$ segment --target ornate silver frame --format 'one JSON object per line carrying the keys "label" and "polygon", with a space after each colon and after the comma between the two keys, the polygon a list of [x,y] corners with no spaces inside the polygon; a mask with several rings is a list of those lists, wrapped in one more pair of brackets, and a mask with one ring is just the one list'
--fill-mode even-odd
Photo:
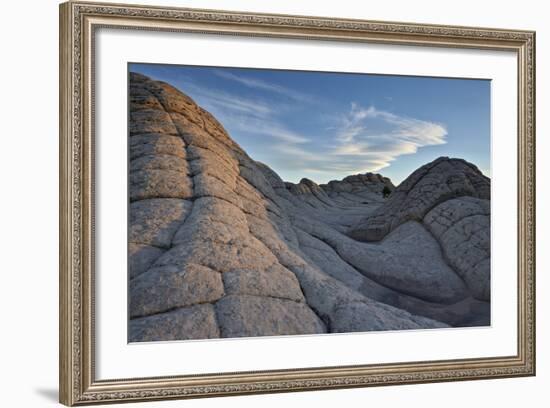
{"label": "ornate silver frame", "polygon": [[[522,376],[535,375],[535,32],[525,31],[325,18],[127,5],[69,2],[60,5],[60,402],[70,405],[293,391]],[[518,281],[518,347],[516,355],[487,358],[372,365],[368,365],[168,377],[96,380],[94,366],[94,287],[93,216],[94,212],[93,147],[94,140],[93,117],[93,59],[94,33],[97,28],[106,26],[115,28],[210,33],[235,35],[370,42],[405,45],[421,45],[514,51],[517,55],[518,67]]]}

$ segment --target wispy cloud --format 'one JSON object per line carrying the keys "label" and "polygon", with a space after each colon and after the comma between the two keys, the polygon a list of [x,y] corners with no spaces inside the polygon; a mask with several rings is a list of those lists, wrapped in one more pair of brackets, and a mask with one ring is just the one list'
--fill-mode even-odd
{"label": "wispy cloud", "polygon": [[193,82],[187,81],[182,84],[181,89],[190,94],[196,99],[199,104],[206,108],[212,108],[230,111],[252,116],[258,118],[266,118],[273,114],[273,108],[268,104],[255,98],[247,98],[218,90],[213,90],[209,88],[201,86]]}
{"label": "wispy cloud", "polygon": [[228,127],[240,131],[255,135],[263,135],[275,139],[271,142],[282,142],[286,145],[302,144],[310,142],[310,139],[304,135],[289,129],[279,120],[276,117],[270,116],[259,118],[248,115],[243,115],[239,113],[235,114],[227,111],[219,111],[218,109],[217,114]]}
{"label": "wispy cloud", "polygon": [[303,144],[309,142],[309,138],[288,128],[278,115],[281,109],[277,104],[254,97],[247,97],[237,94],[212,89],[204,86],[188,78],[180,78],[178,85],[181,90],[193,97],[198,104],[213,114],[223,123],[226,128],[257,135],[262,135],[272,139],[271,143],[282,143],[286,145]]}
{"label": "wispy cloud", "polygon": [[366,108],[352,102],[350,111],[341,118],[341,126],[336,135],[337,143],[332,154],[338,156],[352,156],[365,158],[365,166],[369,167],[371,171],[376,171],[388,165],[400,155],[416,153],[419,147],[445,144],[447,131],[444,125],[438,123],[397,115],[393,113],[377,109],[374,105]]}
{"label": "wispy cloud", "polygon": [[[444,144],[447,133],[445,126],[437,123],[399,115],[371,106],[365,107],[353,102],[347,111],[320,112],[314,120],[329,117],[335,125],[329,130],[319,130],[325,134],[321,139],[303,134],[292,127],[288,121],[288,110],[283,109],[282,102],[272,98],[264,98],[258,93],[250,95],[207,87],[189,78],[181,78],[177,85],[183,91],[195,99],[197,103],[216,116],[233,137],[243,134],[262,137],[261,148],[263,159],[270,158],[267,164],[274,168],[283,178],[296,181],[305,176],[323,182],[336,178],[341,178],[350,174],[379,171],[389,165],[400,156],[415,153],[420,147]],[[279,93],[288,93],[288,89],[269,83],[220,71],[215,74],[224,76],[249,86]]]}
{"label": "wispy cloud", "polygon": [[322,147],[313,153],[309,146],[299,146],[275,145],[274,150],[285,155],[290,170],[317,175],[322,179],[326,179],[323,174],[335,178],[357,173],[375,172],[387,167],[399,156],[416,153],[420,147],[444,144],[447,133],[446,128],[441,124],[398,115],[393,113],[377,109],[373,106],[366,108],[352,102],[350,111],[342,114],[339,120],[339,125],[335,130],[334,143]]}
{"label": "wispy cloud", "polygon": [[308,103],[316,103],[317,99],[305,93],[296,91],[287,87],[274,83],[254,78],[233,74],[233,73],[221,70],[214,71],[215,75],[228,80],[234,81],[253,89],[266,91],[278,94],[294,100],[296,101]]}

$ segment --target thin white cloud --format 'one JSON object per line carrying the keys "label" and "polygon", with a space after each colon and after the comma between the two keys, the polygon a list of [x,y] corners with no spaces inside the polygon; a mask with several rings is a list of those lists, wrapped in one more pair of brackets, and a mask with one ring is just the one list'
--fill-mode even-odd
{"label": "thin white cloud", "polygon": [[341,118],[341,126],[336,135],[337,143],[332,154],[336,156],[365,157],[365,166],[374,171],[387,166],[398,157],[402,155],[416,153],[419,147],[446,144],[447,129],[441,124],[398,115],[393,113],[377,109],[373,106],[366,108],[352,102],[350,111]]}
{"label": "thin white cloud", "polygon": [[279,142],[283,142],[290,145],[308,143],[310,139],[285,127],[285,125],[273,117],[260,118],[256,118],[245,115],[227,115],[227,113],[220,112],[220,116],[224,117],[230,126],[246,133],[269,136],[275,139]]}
{"label": "thin white cloud", "polygon": [[322,160],[322,158],[318,155],[311,152],[307,150],[300,146],[290,143],[281,143],[273,145],[273,149],[280,153],[284,154],[288,158],[291,165],[297,166],[297,168],[300,168],[306,163],[312,164]]}
{"label": "thin white cloud", "polygon": [[387,111],[379,110],[372,106],[364,108],[357,104],[353,103],[350,110],[339,118],[340,126],[335,132],[335,142],[320,149],[316,149],[317,153],[313,153],[309,146],[295,145],[290,146],[280,145],[274,147],[275,151],[285,155],[285,163],[289,171],[309,173],[324,181],[353,174],[369,172],[377,172],[387,167],[400,156],[415,153],[420,147],[438,145],[446,143],[447,130],[442,124],[397,115]]}
{"label": "thin white cloud", "polygon": [[379,157],[373,155],[369,159],[363,155],[357,156],[333,154],[327,151],[321,151],[313,152],[299,145],[292,145],[280,144],[273,146],[274,156],[279,153],[278,162],[284,162],[285,169],[281,171],[297,173],[303,172],[319,174],[321,177],[315,179],[320,182],[325,182],[332,179],[342,178],[352,174],[363,173],[371,171],[377,171],[389,165],[390,157],[385,156]]}
{"label": "thin white cloud", "polygon": [[230,111],[253,116],[259,118],[264,118],[269,116],[274,112],[268,104],[256,99],[247,98],[217,90],[212,90],[190,82],[186,82],[181,88],[187,93],[192,94],[197,103],[205,108],[210,107],[214,107]]}
{"label": "thin white cloud", "polygon": [[308,143],[310,139],[301,134],[290,129],[278,118],[279,107],[272,103],[268,103],[256,98],[250,98],[207,88],[188,80],[180,85],[181,90],[193,97],[198,104],[213,114],[223,123],[226,128],[239,130],[247,133],[266,136],[279,143],[285,143],[290,145]]}
{"label": "thin white cloud", "polygon": [[[215,116],[234,137],[241,133],[263,137],[261,157],[254,157],[262,160],[280,174],[282,178],[296,182],[301,178],[308,175],[320,183],[354,174],[369,172],[378,172],[402,155],[413,154],[421,147],[445,144],[447,132],[443,124],[402,116],[370,106],[365,108],[354,102],[347,112],[328,112],[324,117],[335,115],[333,123],[337,125],[331,129],[331,137],[326,137],[326,129],[323,130],[324,136],[317,138],[307,136],[291,128],[282,113],[282,108],[276,101],[263,99],[255,95],[251,97],[210,88],[186,79],[177,84],[182,91],[190,95],[196,102]],[[255,81],[250,85],[259,86]],[[268,87],[263,82],[261,86]]]}
{"label": "thin white cloud", "polygon": [[317,99],[304,93],[296,91],[287,87],[277,84],[254,78],[238,75],[222,70],[217,70],[213,72],[219,77],[237,82],[251,88],[276,93],[297,101],[309,103],[316,103]]}

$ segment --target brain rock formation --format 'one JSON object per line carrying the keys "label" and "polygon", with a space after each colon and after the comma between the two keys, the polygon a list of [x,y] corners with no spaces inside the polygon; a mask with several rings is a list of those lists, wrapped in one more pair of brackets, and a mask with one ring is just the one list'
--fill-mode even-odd
{"label": "brain rock formation", "polygon": [[[489,228],[489,181],[472,165],[460,160],[442,158],[417,170],[396,189],[388,178],[375,174],[354,175],[321,186],[305,178],[299,184],[286,183],[267,166],[250,158],[214,117],[172,86],[132,72],[130,76],[130,109],[129,316],[129,338],[130,342],[409,329],[489,325],[489,267],[490,261]],[[385,187],[392,192],[386,200],[382,193]]]}

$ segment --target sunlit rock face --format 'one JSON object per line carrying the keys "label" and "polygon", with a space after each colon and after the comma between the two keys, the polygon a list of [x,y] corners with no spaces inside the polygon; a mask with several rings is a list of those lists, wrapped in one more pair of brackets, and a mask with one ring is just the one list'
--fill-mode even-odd
{"label": "sunlit rock face", "polygon": [[250,158],[212,115],[198,106],[188,96],[169,85],[132,72],[130,76],[129,173],[129,342],[388,330],[418,329],[489,324],[489,218],[489,181],[470,164],[460,160],[442,158],[419,169],[397,188],[385,177],[372,173],[353,175],[320,186],[305,178],[299,184],[285,183],[271,168]]}

